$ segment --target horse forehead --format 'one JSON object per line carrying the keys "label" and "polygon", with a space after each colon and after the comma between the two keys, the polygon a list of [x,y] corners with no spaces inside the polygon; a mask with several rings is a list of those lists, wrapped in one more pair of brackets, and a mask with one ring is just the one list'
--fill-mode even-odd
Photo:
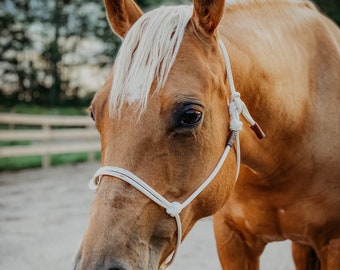
{"label": "horse forehead", "polygon": [[[219,68],[222,64],[220,57],[216,56],[217,49],[218,45],[211,43],[204,43],[197,37],[197,33],[194,31],[193,26],[189,23],[186,28],[180,47],[174,62],[170,70],[166,83],[159,93],[161,99],[176,99],[175,101],[171,100],[166,103],[171,103],[176,102],[177,96],[181,97],[195,97],[199,99],[203,98],[203,95],[207,94],[211,79],[215,78],[220,75],[220,70],[223,74],[223,68]],[[112,70],[111,69],[110,75],[107,79],[103,88],[96,93],[92,103],[98,103],[98,110],[105,110],[110,107],[109,103],[110,95],[112,92],[112,84],[116,71],[115,64]],[[154,82],[151,87],[148,100],[154,95],[157,82],[157,78],[154,78]],[[141,94],[136,93],[136,97]],[[136,89],[137,93],[140,89]]]}
{"label": "horse forehead", "polygon": [[218,43],[211,40],[209,42],[203,43],[199,40],[194,32],[189,29],[184,35],[182,43],[173,65],[170,71],[168,79],[165,85],[165,89],[176,91],[191,90],[201,91],[202,90],[206,91],[212,81],[222,79],[222,84],[224,81],[224,75],[225,73],[222,55],[219,55]]}

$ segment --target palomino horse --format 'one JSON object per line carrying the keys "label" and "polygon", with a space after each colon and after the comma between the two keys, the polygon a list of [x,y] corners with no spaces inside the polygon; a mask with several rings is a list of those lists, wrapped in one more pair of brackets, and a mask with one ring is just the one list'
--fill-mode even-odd
{"label": "palomino horse", "polygon": [[[297,269],[340,269],[340,112],[338,103],[340,99],[340,31],[333,23],[318,12],[309,1],[250,1],[225,5],[224,0],[194,1],[194,6],[163,7],[144,14],[132,0],[105,0],[108,20],[113,30],[124,39],[113,70],[103,89],[96,94],[92,103],[91,112],[101,136],[102,152],[102,165],[91,182],[91,186],[97,189],[89,225],[77,257],[75,269],[157,269],[170,263],[179,244],[199,218],[215,214],[215,230],[219,256],[224,269],[258,269],[260,255],[267,242],[291,239]],[[240,170],[237,185],[234,181],[238,171],[240,153],[242,153]],[[253,119],[257,120],[266,134],[264,140],[261,131]],[[249,121],[255,133],[246,126]],[[241,132],[241,120],[245,124]],[[227,52],[230,56],[230,67]]]}

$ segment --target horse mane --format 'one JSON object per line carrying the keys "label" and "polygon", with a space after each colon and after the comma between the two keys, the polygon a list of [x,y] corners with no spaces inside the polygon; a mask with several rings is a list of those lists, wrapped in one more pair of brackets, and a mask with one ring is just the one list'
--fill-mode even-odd
{"label": "horse mane", "polygon": [[186,26],[192,15],[192,6],[175,6],[161,7],[146,13],[138,19],[128,32],[117,55],[115,62],[114,69],[115,70],[109,102],[110,106],[110,115],[117,113],[119,116],[125,102],[134,105],[136,110],[141,113],[145,110],[152,85],[155,79],[157,84],[153,94],[157,93],[164,86],[171,68],[174,62],[181,44]]}
{"label": "horse mane", "polygon": [[237,5],[245,6],[253,4],[270,3],[275,2],[295,2],[300,0],[226,0],[226,6],[227,8],[230,7]]}

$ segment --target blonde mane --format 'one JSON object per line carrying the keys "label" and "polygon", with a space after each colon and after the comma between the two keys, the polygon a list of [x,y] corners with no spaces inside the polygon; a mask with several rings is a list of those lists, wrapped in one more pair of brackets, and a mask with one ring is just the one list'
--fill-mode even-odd
{"label": "blonde mane", "polygon": [[138,112],[142,113],[145,110],[150,92],[152,83],[156,80],[157,85],[154,94],[158,92],[164,86],[181,44],[186,26],[192,15],[192,7],[188,6],[178,6],[174,7],[161,7],[145,14],[137,20],[128,32],[119,51],[115,61],[113,82],[110,97],[110,114],[120,114],[124,103],[133,104]]}

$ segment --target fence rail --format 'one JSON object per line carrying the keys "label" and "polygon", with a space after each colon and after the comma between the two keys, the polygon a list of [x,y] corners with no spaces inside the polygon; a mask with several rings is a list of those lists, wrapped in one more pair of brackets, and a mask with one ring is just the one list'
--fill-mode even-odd
{"label": "fence rail", "polygon": [[[99,135],[93,123],[88,116],[53,116],[31,115],[4,113],[0,113],[0,124],[8,125],[9,129],[0,129],[0,142],[13,142],[26,141],[31,142],[27,145],[0,146],[0,157],[38,156],[42,156],[42,167],[50,167],[50,156],[54,154],[78,153],[82,152],[87,153],[90,160],[94,159],[95,153],[100,151]],[[19,128],[19,126],[25,126],[25,129]],[[30,126],[32,129],[26,129]]]}

